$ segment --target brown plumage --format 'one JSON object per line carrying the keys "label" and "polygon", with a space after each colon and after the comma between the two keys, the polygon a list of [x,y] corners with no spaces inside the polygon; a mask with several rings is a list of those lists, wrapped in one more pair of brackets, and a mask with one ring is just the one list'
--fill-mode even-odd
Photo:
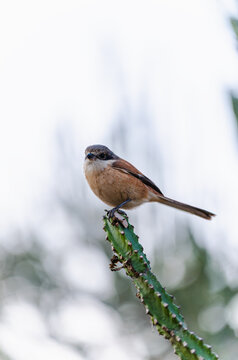
{"label": "brown plumage", "polygon": [[146,202],[157,202],[185,211],[209,220],[215,215],[207,210],[202,209],[165,197],[159,188],[148,178],[131,164],[115,155],[110,149],[102,145],[94,145],[86,148],[85,153],[86,154],[84,168],[86,178],[92,190],[102,201],[111,206],[113,206],[112,212],[119,208],[130,209],[140,205]]}

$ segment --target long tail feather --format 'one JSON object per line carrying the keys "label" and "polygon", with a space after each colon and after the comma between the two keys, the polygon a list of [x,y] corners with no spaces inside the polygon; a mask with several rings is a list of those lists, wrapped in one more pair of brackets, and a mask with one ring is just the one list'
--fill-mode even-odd
{"label": "long tail feather", "polygon": [[202,209],[183,203],[177,201],[163,196],[158,196],[156,200],[156,201],[161,203],[190,213],[198,216],[208,220],[211,220],[213,216],[215,216],[216,215],[206,210]]}

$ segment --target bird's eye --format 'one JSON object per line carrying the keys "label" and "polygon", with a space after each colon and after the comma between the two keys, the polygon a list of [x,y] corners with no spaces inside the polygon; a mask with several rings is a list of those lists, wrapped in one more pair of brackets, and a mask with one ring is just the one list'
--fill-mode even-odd
{"label": "bird's eye", "polygon": [[99,156],[100,159],[105,160],[106,158],[106,154],[105,153],[101,153]]}

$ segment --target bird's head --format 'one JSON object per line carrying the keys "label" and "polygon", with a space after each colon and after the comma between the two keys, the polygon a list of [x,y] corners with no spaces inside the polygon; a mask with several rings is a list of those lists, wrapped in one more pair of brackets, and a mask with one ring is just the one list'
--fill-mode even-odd
{"label": "bird's head", "polygon": [[120,158],[115,154],[107,147],[103,145],[91,145],[87,147],[85,151],[85,160],[90,162],[93,161],[102,161],[115,160]]}

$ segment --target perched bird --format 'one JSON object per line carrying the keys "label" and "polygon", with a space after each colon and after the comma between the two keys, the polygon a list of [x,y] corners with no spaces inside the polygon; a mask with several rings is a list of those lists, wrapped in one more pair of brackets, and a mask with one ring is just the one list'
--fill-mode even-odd
{"label": "perched bird", "polygon": [[131,164],[113,153],[110,149],[103,145],[91,145],[86,148],[85,155],[84,169],[86,178],[93,192],[106,204],[113,207],[109,212],[110,217],[114,216],[115,211],[121,208],[126,209],[130,209],[138,206],[146,202],[157,202],[185,211],[209,220],[215,215],[207,210],[202,209],[165,197],[159,188],[148,178]]}

